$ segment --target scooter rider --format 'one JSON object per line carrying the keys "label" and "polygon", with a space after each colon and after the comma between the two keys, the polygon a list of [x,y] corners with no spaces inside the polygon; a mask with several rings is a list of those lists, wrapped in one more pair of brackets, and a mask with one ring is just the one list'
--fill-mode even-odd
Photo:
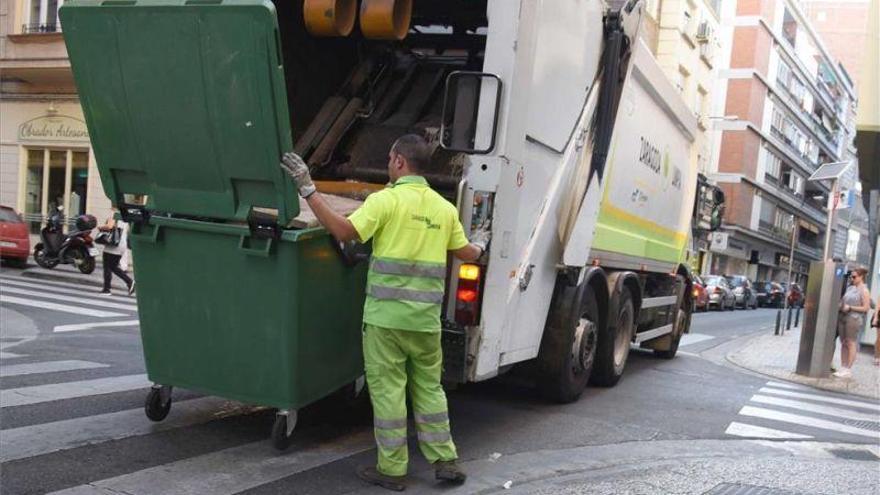
{"label": "scooter rider", "polygon": [[363,348],[367,380],[374,412],[374,430],[378,451],[378,465],[358,469],[358,476],[365,481],[395,491],[404,491],[408,462],[406,392],[408,387],[411,397],[420,450],[435,469],[435,479],[461,484],[467,476],[455,463],[458,455],[451,436],[446,397],[440,382],[442,361],[440,316],[445,284],[447,252],[464,261],[474,261],[482,255],[489,241],[488,228],[478,229],[471,243],[466,238],[455,207],[430,188],[419,172],[430,163],[431,150],[424,139],[416,135],[404,135],[394,143],[389,154],[388,170],[392,186],[369,196],[361,207],[347,218],[331,209],[312,182],[307,165],[294,153],[285,153],[281,166],[295,180],[301,196],[306,199],[317,219],[338,240],[373,241],[373,254],[369,270],[364,311]]}

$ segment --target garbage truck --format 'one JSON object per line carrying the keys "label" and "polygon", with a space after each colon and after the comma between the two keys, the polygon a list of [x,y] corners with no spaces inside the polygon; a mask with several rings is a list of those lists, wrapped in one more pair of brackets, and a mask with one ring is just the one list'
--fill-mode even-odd
{"label": "garbage truck", "polygon": [[622,376],[632,345],[648,349],[661,358],[673,358],[691,320],[691,274],[685,259],[692,226],[702,213],[722,206],[709,203],[688,157],[697,121],[638,36],[644,2],[505,0],[68,0],[60,9],[67,47],[105,191],[132,227],[131,240],[147,373],[155,384],[146,401],[147,416],[159,421],[169,414],[173,386],[279,408],[271,437],[283,449],[292,435],[297,409],[339,390],[356,390],[361,382],[360,325],[369,246],[338,243],[308,217],[307,207],[277,164],[282,153],[295,150],[308,162],[320,191],[354,203],[388,183],[387,152],[395,139],[406,132],[426,136],[435,151],[424,175],[432,187],[458,207],[465,231],[491,224],[492,244],[476,264],[450,260],[441,322],[445,381],[463,383],[491,379],[519,365],[532,369],[542,391],[561,403],[577,400],[588,383],[612,387]]}

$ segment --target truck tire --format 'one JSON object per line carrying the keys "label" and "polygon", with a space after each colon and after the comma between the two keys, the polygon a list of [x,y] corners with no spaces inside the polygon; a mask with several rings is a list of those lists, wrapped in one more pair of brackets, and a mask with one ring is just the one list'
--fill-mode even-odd
{"label": "truck tire", "polygon": [[634,333],[635,321],[635,308],[629,289],[624,288],[621,293],[616,314],[609,315],[609,324],[599,331],[595,362],[590,380],[592,384],[604,387],[612,387],[618,382],[623,373],[630,349],[630,344]]}
{"label": "truck tire", "polygon": [[561,403],[570,403],[579,399],[588,382],[593,366],[600,321],[596,296],[589,285],[582,287],[560,285],[557,291],[542,341],[538,359],[538,385],[542,394],[551,400]]}
{"label": "truck tire", "polygon": [[676,318],[677,318],[674,334],[671,337],[671,341],[669,349],[665,350],[658,350],[656,349],[652,352],[658,357],[664,359],[673,359],[677,352],[682,336],[690,325],[691,314],[686,311],[684,307],[679,307]]}

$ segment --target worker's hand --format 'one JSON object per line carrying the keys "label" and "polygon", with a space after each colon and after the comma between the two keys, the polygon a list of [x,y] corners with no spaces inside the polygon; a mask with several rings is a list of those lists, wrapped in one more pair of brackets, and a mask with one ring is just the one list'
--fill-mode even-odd
{"label": "worker's hand", "polygon": [[479,225],[477,229],[472,233],[470,241],[471,243],[481,249],[481,254],[485,252],[491,239],[491,225],[488,223],[484,223]]}
{"label": "worker's hand", "polygon": [[299,155],[293,152],[287,152],[282,156],[281,167],[295,182],[298,188],[300,196],[307,198],[315,192],[316,188],[311,178],[308,166]]}

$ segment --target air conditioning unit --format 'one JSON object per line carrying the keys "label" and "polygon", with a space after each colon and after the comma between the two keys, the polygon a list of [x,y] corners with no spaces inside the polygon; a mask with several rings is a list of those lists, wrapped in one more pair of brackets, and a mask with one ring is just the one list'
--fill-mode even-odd
{"label": "air conditioning unit", "polygon": [[713,32],[713,28],[709,25],[708,21],[702,21],[699,25],[697,31],[696,38],[699,42],[703,43],[707,43],[711,40]]}

